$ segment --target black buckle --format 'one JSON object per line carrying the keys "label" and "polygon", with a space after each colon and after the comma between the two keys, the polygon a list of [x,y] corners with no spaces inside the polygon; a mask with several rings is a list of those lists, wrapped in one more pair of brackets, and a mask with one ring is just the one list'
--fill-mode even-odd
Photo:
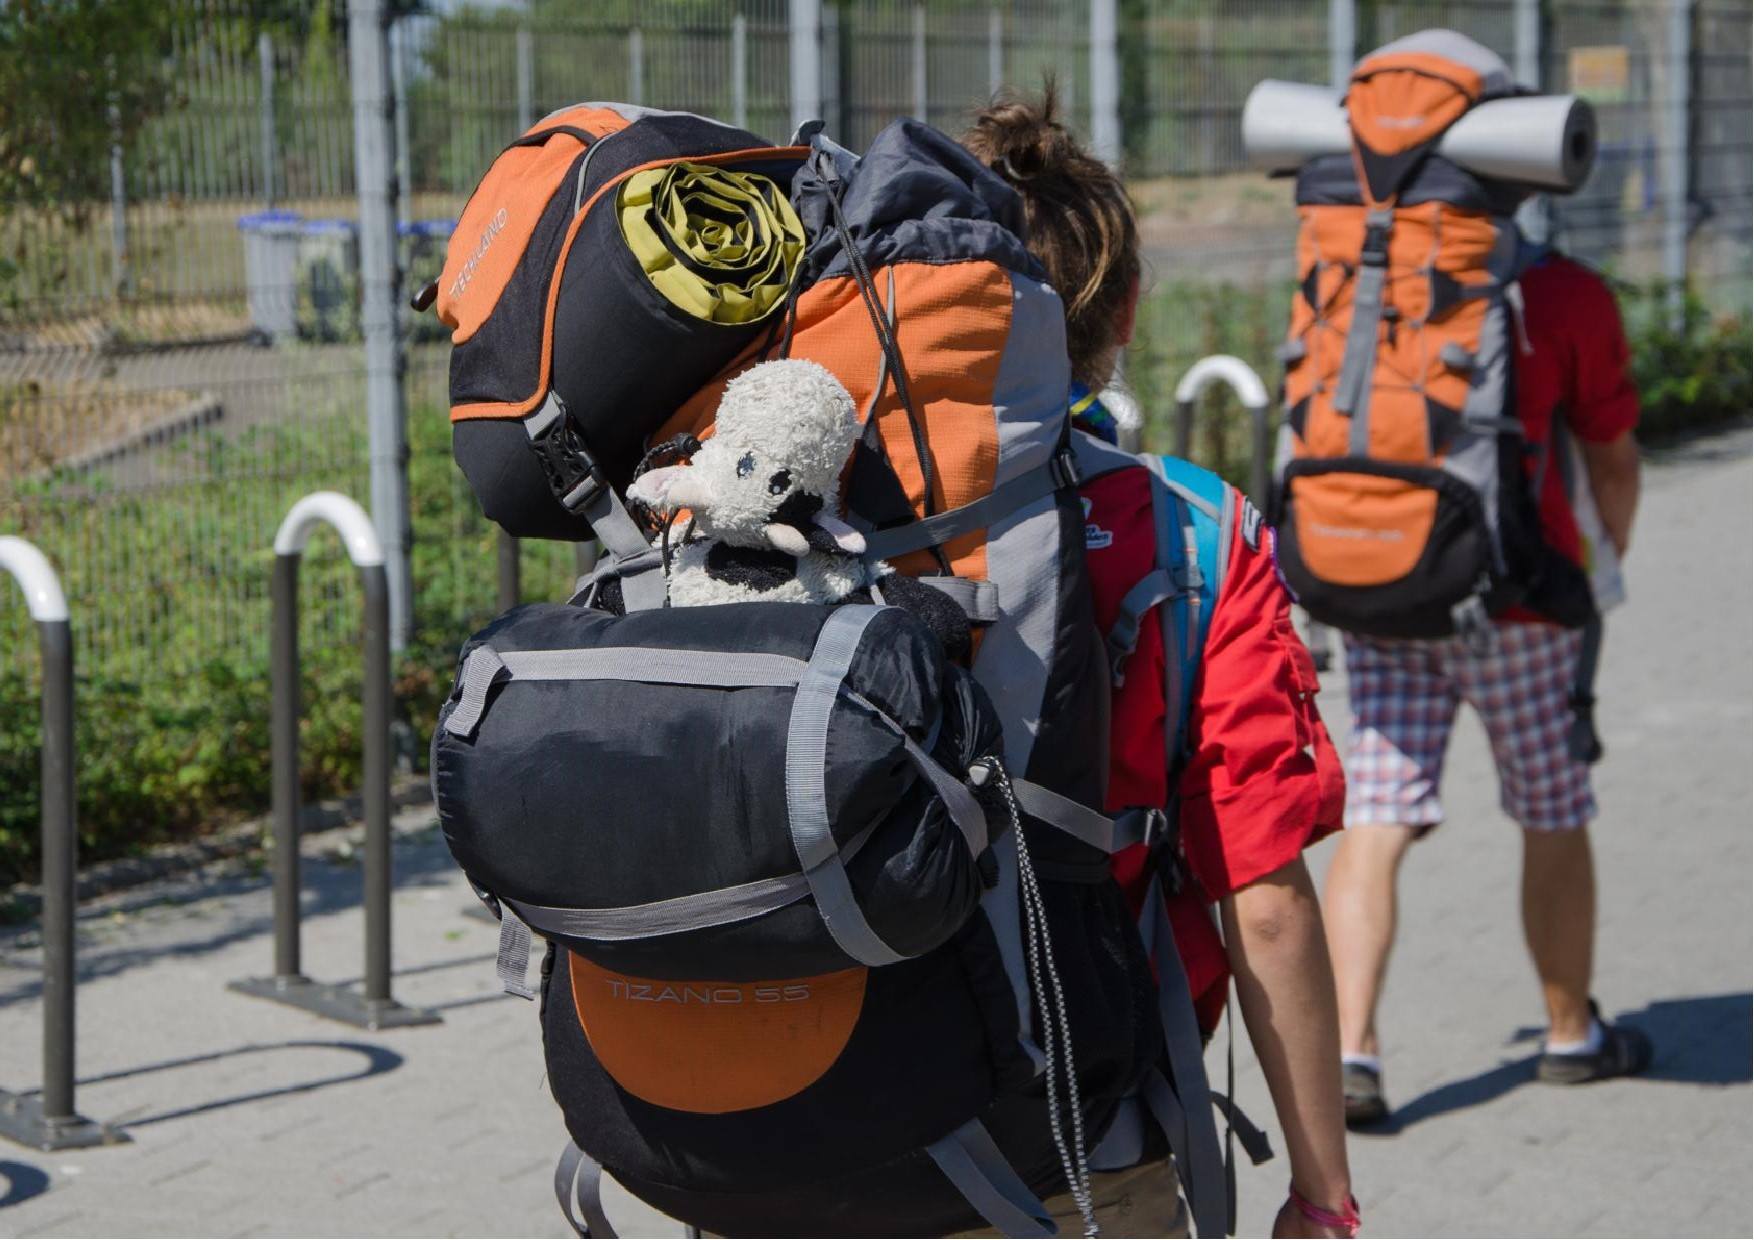
{"label": "black buckle", "polygon": [[552,491],[563,508],[570,514],[578,514],[611,487],[607,477],[586,448],[558,395],[550,393],[549,399],[533,418],[527,429]]}
{"label": "black buckle", "polygon": [[1180,893],[1187,882],[1187,873],[1179,845],[1179,825],[1168,811],[1157,809],[1146,810],[1146,826],[1143,837],[1151,864],[1157,872],[1166,891],[1172,894]]}
{"label": "black buckle", "polygon": [[1049,464],[1056,490],[1077,487],[1081,481],[1074,452],[1069,447],[1057,450]]}
{"label": "black buckle", "polygon": [[1360,258],[1362,266],[1383,267],[1387,266],[1388,250],[1388,228],[1380,224],[1367,227]]}

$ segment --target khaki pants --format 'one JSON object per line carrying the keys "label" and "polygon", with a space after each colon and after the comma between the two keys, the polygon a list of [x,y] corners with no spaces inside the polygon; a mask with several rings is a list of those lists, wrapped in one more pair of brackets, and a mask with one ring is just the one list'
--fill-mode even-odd
{"label": "khaki pants", "polygon": [[[1094,1213],[1103,1238],[1189,1237],[1190,1231],[1188,1215],[1179,1191],[1179,1181],[1173,1162],[1167,1159],[1120,1171],[1091,1173]],[[1051,1197],[1044,1203],[1064,1238],[1083,1235],[1084,1223],[1070,1192]],[[996,1237],[1003,1234],[990,1228],[956,1234],[965,1237]]]}

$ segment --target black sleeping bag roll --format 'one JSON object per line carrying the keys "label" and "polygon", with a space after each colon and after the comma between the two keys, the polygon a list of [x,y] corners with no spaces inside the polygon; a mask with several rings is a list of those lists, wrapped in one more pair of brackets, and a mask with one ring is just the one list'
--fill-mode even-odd
{"label": "black sleeping bag roll", "polygon": [[534,926],[602,967],[645,978],[752,980],[807,976],[917,956],[945,943],[979,906],[986,844],[1008,819],[975,799],[968,767],[1000,746],[992,704],[918,619],[893,607],[750,603],[644,611],[622,616],[566,605],[531,605],[508,612],[469,642],[433,742],[432,768],[438,811],[448,844],[470,879]]}

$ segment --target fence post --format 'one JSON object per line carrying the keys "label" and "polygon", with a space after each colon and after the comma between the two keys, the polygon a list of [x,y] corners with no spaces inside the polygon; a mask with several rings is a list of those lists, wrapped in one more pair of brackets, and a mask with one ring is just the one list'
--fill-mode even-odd
{"label": "fence post", "polygon": [[1542,0],[1514,0],[1513,23],[1513,73],[1518,83],[1537,90],[1541,89],[1544,81],[1543,60]]}
{"label": "fence post", "polygon": [[629,102],[642,105],[645,101],[645,60],[642,28],[636,25],[629,28],[628,37],[628,62]]}
{"label": "fence post", "polygon": [[794,130],[808,121],[822,118],[823,108],[822,85],[822,48],[821,44],[822,0],[789,0],[789,42],[791,119]]}
{"label": "fence post", "polygon": [[[119,142],[113,142],[110,151],[112,258],[112,277],[113,291],[119,294],[127,287],[129,265],[126,209],[126,186],[123,148]],[[111,110],[112,131],[119,129],[119,116],[113,106]]]}
{"label": "fence post", "polygon": [[[529,6],[526,2],[516,33],[515,42],[517,106],[517,127],[520,134],[527,132],[535,125],[535,106],[533,33],[529,25]],[[497,556],[497,603],[500,611],[507,611],[521,602],[521,553],[518,539],[502,528],[497,528],[495,537]]]}
{"label": "fence post", "polygon": [[929,102],[926,6],[916,1],[912,10],[911,51],[913,98],[913,115],[918,120],[929,123]]}
{"label": "fence post", "polygon": [[[373,1029],[438,1023],[437,1014],[399,1004],[391,995],[390,899],[391,895],[390,782],[392,760],[389,619],[389,581],[384,550],[371,520],[353,500],[334,492],[316,492],[303,497],[290,508],[274,539],[271,693],[272,781],[276,863],[274,875],[275,975],[233,981],[228,989],[293,1006],[358,1027]],[[302,973],[300,948],[299,745],[298,567],[310,536],[320,523],[334,527],[359,573],[364,597],[363,757],[365,829],[363,897],[365,913],[364,992],[313,982]]]}
{"label": "fence post", "polygon": [[1003,13],[996,3],[988,9],[988,75],[989,95],[996,98],[1004,87],[1004,36]]}
{"label": "fence post", "polygon": [[[396,216],[398,224],[409,220],[413,188],[410,118],[407,96],[407,64],[408,42],[405,18],[394,18],[389,28],[390,80],[393,110],[396,183],[397,181]],[[396,298],[398,317],[412,312],[403,298]]]}
{"label": "fence post", "polygon": [[845,61],[843,44],[842,7],[837,4],[830,4],[820,10],[820,36],[819,45],[821,49],[819,98],[821,102],[821,115],[829,135],[838,141],[851,141],[847,130],[851,123],[847,102],[848,94],[844,78]]}
{"label": "fence post", "polygon": [[528,7],[516,31],[516,78],[518,129],[520,134],[526,132],[533,126],[535,119],[533,34],[528,23]]}
{"label": "fence post", "polygon": [[78,1115],[74,1106],[76,1041],[75,1004],[75,919],[77,859],[73,657],[69,613],[58,577],[42,553],[25,539],[0,536],[0,571],[11,574],[24,590],[28,611],[38,629],[42,676],[40,798],[43,979],[42,1085],[39,1097],[0,1090],[0,1136],[44,1151],[127,1141],[124,1133]]}
{"label": "fence post", "polygon": [[733,123],[740,128],[748,128],[747,95],[747,17],[739,13],[733,16],[731,30],[731,62],[732,112]]}
{"label": "fence post", "polygon": [[275,121],[275,60],[272,36],[266,31],[259,33],[257,44],[260,80],[259,101],[259,136],[262,173],[262,193],[266,209],[274,208],[276,201],[275,166],[277,162],[277,139]]}
{"label": "fence post", "polygon": [[1330,64],[1330,85],[1342,90],[1347,87],[1357,55],[1357,40],[1356,17],[1354,0],[1328,0],[1328,37]]}
{"label": "fence post", "polygon": [[1663,219],[1662,263],[1671,329],[1683,329],[1688,268],[1688,239],[1690,220],[1690,174],[1692,150],[1692,93],[1694,0],[1668,0],[1665,37],[1666,65],[1659,81],[1663,84],[1662,112],[1659,127],[1658,161]]}
{"label": "fence post", "polygon": [[1092,144],[1094,153],[1112,166],[1119,167],[1123,153],[1120,113],[1120,65],[1119,61],[1117,0],[1090,0],[1090,91]]}
{"label": "fence post", "polygon": [[354,127],[362,289],[362,323],[365,343],[372,513],[387,559],[391,651],[405,649],[412,627],[407,465],[402,346],[397,320],[397,259],[395,250],[396,186],[392,156],[394,139],[387,79],[388,43],[384,0],[349,0],[349,47]]}

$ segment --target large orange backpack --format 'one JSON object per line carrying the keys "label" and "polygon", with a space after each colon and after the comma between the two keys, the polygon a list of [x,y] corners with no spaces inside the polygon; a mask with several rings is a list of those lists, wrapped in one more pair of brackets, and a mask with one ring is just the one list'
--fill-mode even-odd
{"label": "large orange backpack", "polygon": [[1569,626],[1587,626],[1595,613],[1582,571],[1542,542],[1515,393],[1516,351],[1524,346],[1518,293],[1519,241],[1511,215],[1527,189],[1477,177],[1435,153],[1444,133],[1476,104],[1515,92],[1510,73],[1498,56],[1453,31],[1431,29],[1389,44],[1359,62],[1344,100],[1352,135],[1351,153],[1312,159],[1297,175],[1299,284],[1283,355],[1286,365],[1279,479],[1273,514],[1283,577],[1313,618],[1350,632],[1417,639],[1486,631],[1487,618],[1517,604]]}

